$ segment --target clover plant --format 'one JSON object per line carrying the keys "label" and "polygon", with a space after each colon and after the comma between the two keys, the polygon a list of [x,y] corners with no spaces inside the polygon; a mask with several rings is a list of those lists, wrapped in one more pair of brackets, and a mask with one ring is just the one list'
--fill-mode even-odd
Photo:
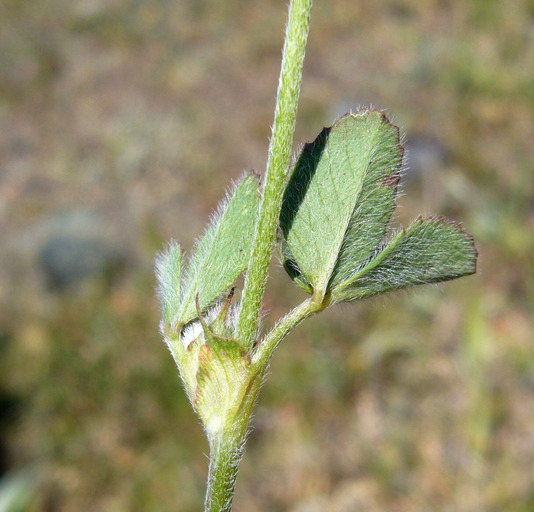
{"label": "clover plant", "polygon": [[[477,255],[472,238],[457,224],[438,217],[418,218],[406,229],[391,234],[388,227],[395,205],[403,155],[398,130],[380,110],[362,109],[345,115],[303,147],[299,157],[291,165],[291,152],[312,0],[293,0],[290,5],[275,115],[266,171],[263,178],[252,172],[245,175],[230,189],[192,252],[186,258],[180,245],[172,241],[156,262],[162,312],[161,331],[176,363],[187,394],[206,431],[210,446],[210,460],[205,512],[227,512],[231,510],[238,468],[243,453],[253,407],[273,352],[279,344],[300,322],[334,304],[361,299],[414,285],[440,282],[475,273]],[[260,312],[271,258],[275,245],[289,277],[310,295],[308,299],[284,316],[265,335],[260,332]],[[234,284],[243,272],[246,278],[238,301],[234,299]]]}

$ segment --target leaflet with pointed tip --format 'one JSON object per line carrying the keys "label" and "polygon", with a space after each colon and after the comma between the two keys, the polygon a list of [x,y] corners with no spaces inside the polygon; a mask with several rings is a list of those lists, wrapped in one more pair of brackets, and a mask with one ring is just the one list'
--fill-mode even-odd
{"label": "leaflet with pointed tip", "polygon": [[171,323],[179,308],[182,259],[182,250],[180,245],[172,241],[166,250],[157,258],[156,265],[156,274],[158,282],[158,288],[162,310],[162,322],[168,325]]}
{"label": "leaflet with pointed tip", "polygon": [[248,263],[253,242],[259,204],[259,179],[254,173],[248,173],[237,185],[227,199],[220,203],[216,213],[202,238],[198,241],[194,252],[188,261],[181,288],[180,305],[174,320],[174,325],[184,325],[197,317],[195,300],[198,292],[200,309],[203,311],[215,302],[218,297],[231,287],[237,278],[245,269]]}

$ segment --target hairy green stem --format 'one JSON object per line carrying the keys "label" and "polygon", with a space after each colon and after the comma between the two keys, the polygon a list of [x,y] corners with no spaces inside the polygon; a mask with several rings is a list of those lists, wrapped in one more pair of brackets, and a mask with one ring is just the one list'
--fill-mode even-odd
{"label": "hairy green stem", "polygon": [[273,353],[284,338],[297,326],[304,320],[325,309],[327,303],[318,303],[311,297],[285,315],[273,328],[258,346],[253,356],[253,365],[258,368],[265,368],[268,364]]}
{"label": "hairy green stem", "polygon": [[258,393],[261,381],[273,353],[283,339],[297,326],[305,319],[323,310],[326,306],[326,302],[319,303],[311,297],[291,311],[277,323],[257,348],[252,359],[250,371],[255,377],[255,385],[241,384],[247,387],[248,402],[250,406],[243,409],[243,414],[239,414],[232,423],[218,433],[208,435],[210,443],[210,460],[207,490],[205,504],[205,512],[231,512],[233,498],[239,465],[242,457],[251,414],[252,406]]}
{"label": "hairy green stem", "polygon": [[216,439],[210,439],[210,460],[208,480],[208,485],[205,502],[205,512],[231,512],[233,498],[239,465],[243,453],[246,436],[246,429],[241,435],[236,437],[224,435]]}
{"label": "hairy green stem", "polygon": [[[253,248],[245,281],[239,317],[237,338],[244,347],[250,350],[254,345],[269,266],[272,254],[291,154],[302,75],[302,71],[312,0],[292,0],[290,6],[274,120],[258,222],[256,229]],[[231,422],[219,431],[208,436],[210,441],[210,463],[205,508],[205,512],[231,512],[238,469],[244,448],[251,410],[247,407]],[[312,309],[318,307],[308,300],[307,305],[299,314],[299,308],[288,314],[271,332],[267,344],[258,351],[259,356],[250,368],[257,385],[248,385],[244,391],[248,403],[253,404],[270,355],[284,336],[303,319],[312,313]]]}
{"label": "hairy green stem", "polygon": [[250,349],[255,341],[259,318],[269,266],[275,241],[276,232],[291,154],[302,75],[303,64],[308,32],[312,0],[292,0],[290,6],[275,113],[264,184],[258,224],[256,230],[253,249],[245,281],[238,326],[238,338],[245,347]]}
{"label": "hairy green stem", "polygon": [[236,395],[235,405],[239,405],[234,413],[226,417],[226,422],[213,430],[207,430],[210,447],[210,460],[207,490],[205,504],[205,512],[231,512],[232,504],[238,470],[243,453],[252,411],[266,368],[259,368],[250,366],[250,378],[234,383],[239,391]]}

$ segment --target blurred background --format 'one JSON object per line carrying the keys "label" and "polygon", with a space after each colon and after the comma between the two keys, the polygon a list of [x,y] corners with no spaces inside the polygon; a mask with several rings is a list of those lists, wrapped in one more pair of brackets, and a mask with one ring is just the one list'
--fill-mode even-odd
{"label": "blurred background", "polygon": [[[279,70],[287,1],[268,0],[2,0],[0,12],[0,512],[104,511],[194,512],[202,509],[208,449],[202,430],[187,401],[171,357],[159,336],[153,258],[171,236],[190,249],[228,184],[248,168],[264,169]],[[333,308],[299,327],[278,350],[260,398],[238,484],[234,511],[307,512],[534,511],[534,3],[530,0],[316,0],[313,12],[295,144],[313,140],[323,126],[360,105],[386,108],[405,136],[407,168],[394,225],[406,224],[419,213],[444,215],[460,221],[475,238],[480,254],[478,275],[440,285]],[[275,263],[266,300],[268,326],[304,297]]]}

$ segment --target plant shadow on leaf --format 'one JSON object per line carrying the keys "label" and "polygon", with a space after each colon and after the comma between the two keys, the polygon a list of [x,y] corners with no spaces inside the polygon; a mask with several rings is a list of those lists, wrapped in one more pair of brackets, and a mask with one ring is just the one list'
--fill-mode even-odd
{"label": "plant shadow on leaf", "polygon": [[292,226],[301,204],[303,202],[309,187],[316,172],[319,161],[326,146],[326,144],[332,127],[325,127],[321,132],[313,143],[306,143],[295,167],[299,172],[293,172],[287,186],[284,195],[280,219],[280,226],[284,236],[287,236]]}
{"label": "plant shadow on leaf", "polygon": [[295,262],[288,245],[285,241],[291,229],[296,216],[311,184],[317,170],[318,165],[327,142],[331,127],[325,127],[313,143],[306,143],[292,173],[284,194],[280,218],[280,231],[278,240],[284,267],[289,276],[300,286],[307,292],[312,293],[313,288],[303,275]]}

